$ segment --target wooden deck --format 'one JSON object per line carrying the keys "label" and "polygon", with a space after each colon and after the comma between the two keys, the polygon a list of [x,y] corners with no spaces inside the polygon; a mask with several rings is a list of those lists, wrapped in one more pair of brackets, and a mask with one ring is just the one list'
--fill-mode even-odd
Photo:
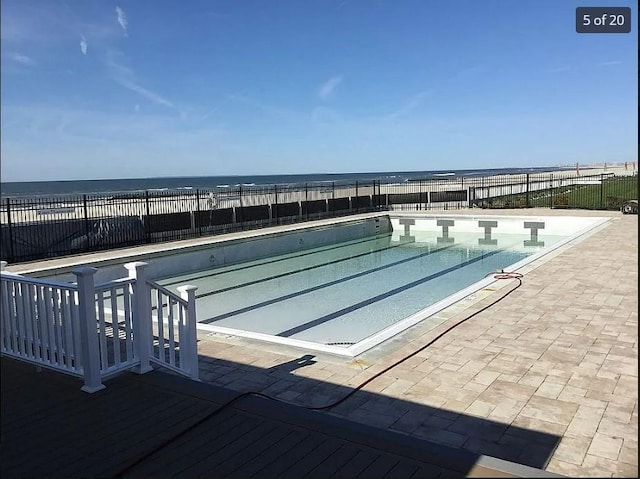
{"label": "wooden deck", "polygon": [[34,366],[2,357],[0,474],[4,479],[18,477],[293,477],[383,477],[387,478],[456,477],[553,477],[544,471],[436,444],[297,407],[253,396],[243,398],[222,409],[221,405],[236,396],[235,392],[156,371],[141,376],[127,373],[107,381],[107,389],[91,395],[80,391],[78,379],[50,371],[36,372]]}

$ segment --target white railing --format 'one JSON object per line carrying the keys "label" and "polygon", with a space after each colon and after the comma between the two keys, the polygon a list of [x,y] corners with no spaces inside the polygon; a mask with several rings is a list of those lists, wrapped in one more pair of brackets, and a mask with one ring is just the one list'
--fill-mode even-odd
{"label": "white railing", "polygon": [[152,332],[153,342],[150,360],[171,369],[188,373],[192,379],[198,379],[198,365],[196,339],[197,335],[195,315],[195,295],[196,287],[188,285],[179,287],[180,296],[158,284],[151,281],[147,281],[151,291]]}
{"label": "white railing", "polygon": [[[0,350],[2,354],[84,378],[83,391],[93,392],[103,389],[102,379],[118,372],[132,369],[141,374],[151,370],[150,361],[167,367],[181,374],[198,380],[197,337],[196,333],[195,286],[180,287],[181,297],[145,279],[146,263],[138,262],[125,264],[129,277],[98,285],[94,283],[95,268],[82,267],[72,271],[78,280],[74,284],[25,277],[4,271],[6,263],[2,261],[0,292]],[[152,322],[152,290],[160,305]]]}
{"label": "white railing", "polygon": [[100,372],[103,377],[139,365],[140,352],[136,350],[137,345],[134,341],[133,291],[135,279],[127,278],[95,286],[95,298],[99,353],[100,367]]}
{"label": "white railing", "polygon": [[79,314],[77,304],[77,289],[73,286],[62,283],[46,282],[3,272],[0,286],[1,302],[1,348],[2,354],[23,359],[38,364],[79,376],[83,376],[83,363],[80,342]]}

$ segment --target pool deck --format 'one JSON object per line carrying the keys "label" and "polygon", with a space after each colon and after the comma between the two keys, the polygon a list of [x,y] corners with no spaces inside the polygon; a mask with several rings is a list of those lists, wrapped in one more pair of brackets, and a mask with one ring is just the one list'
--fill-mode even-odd
{"label": "pool deck", "polygon": [[160,477],[296,478],[357,477],[367,478],[496,477],[554,477],[543,471],[449,447],[255,396],[245,397],[232,401],[237,392],[157,371],[141,375],[125,373],[106,382],[107,388],[90,395],[79,390],[77,379],[52,371],[37,372],[33,366],[2,357],[0,471],[2,478],[46,478],[105,477],[115,478]]}
{"label": "pool deck", "polygon": [[423,351],[370,382],[366,387],[321,415],[348,419],[369,426],[459,449],[461,454],[476,453],[575,477],[635,477],[638,473],[638,254],[638,217],[614,212],[536,209],[522,210],[473,210],[428,211],[423,214],[525,216],[609,216],[612,221],[568,248],[564,247],[523,268],[523,284],[506,298],[464,322],[465,318],[496,300],[516,285],[515,280],[504,280],[438,313],[433,321],[426,321],[352,360],[280,345],[199,332],[200,376],[206,383],[234,391],[258,391],[298,405],[320,406],[339,399],[390,364],[416,351],[449,327],[460,324]]}
{"label": "pool deck", "polygon": [[[635,477],[638,473],[638,217],[612,212],[536,209],[524,210],[470,210],[440,212],[448,215],[581,216],[607,216],[613,219],[598,231],[525,267],[522,286],[503,300],[454,329],[425,350],[376,379],[328,413],[362,423],[574,477]],[[415,351],[450,326],[495,300],[516,284],[511,279],[481,292],[437,314],[439,326],[420,324],[353,360],[232,337],[223,337],[200,332],[201,378],[209,383],[240,391],[260,391],[300,405],[320,405],[338,398],[391,363]],[[277,365],[302,359],[301,366],[284,373]]]}

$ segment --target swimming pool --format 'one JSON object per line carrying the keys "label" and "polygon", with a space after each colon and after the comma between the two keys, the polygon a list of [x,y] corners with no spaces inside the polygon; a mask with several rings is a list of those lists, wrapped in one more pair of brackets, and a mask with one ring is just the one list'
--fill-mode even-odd
{"label": "swimming pool", "polygon": [[470,216],[415,216],[395,214],[387,218],[389,227],[369,229],[354,239],[316,242],[319,246],[303,248],[287,253],[272,254],[265,257],[166,276],[156,281],[171,290],[186,283],[198,286],[196,297],[199,329],[215,333],[252,338],[350,356],[357,355],[420,321],[427,320],[437,312],[494,281],[488,274],[498,270],[514,270],[585,233],[606,220],[602,218],[550,217],[545,218]]}

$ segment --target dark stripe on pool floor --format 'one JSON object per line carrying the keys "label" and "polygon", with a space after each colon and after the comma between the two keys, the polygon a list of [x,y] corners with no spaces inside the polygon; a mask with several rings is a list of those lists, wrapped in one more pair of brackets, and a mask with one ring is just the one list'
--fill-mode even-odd
{"label": "dark stripe on pool floor", "polygon": [[[292,256],[280,257],[273,259],[268,259],[264,261],[248,265],[240,265],[234,268],[231,267],[223,271],[219,271],[208,269],[206,274],[201,275],[164,283],[163,280],[157,281],[165,287],[170,285],[182,283],[186,281],[201,279],[227,273],[234,272],[255,267],[301,257],[338,249],[369,242],[383,240],[392,236],[391,232],[377,235],[375,237],[362,240],[355,240],[346,244],[332,245],[325,247],[319,247],[311,251],[303,251],[298,254],[292,253],[284,253],[279,256],[290,255]],[[225,268],[222,265],[220,269]],[[258,260],[250,260],[253,262]]]}
{"label": "dark stripe on pool floor", "polygon": [[448,268],[420,279],[365,300],[327,315],[321,317],[309,322],[290,329],[276,335],[282,337],[288,337],[302,332],[356,310],[387,298],[452,272],[496,254],[503,252],[501,251],[495,251],[486,253],[457,265]]}
{"label": "dark stripe on pool floor", "polygon": [[[314,251],[305,253],[298,255],[266,261],[258,264],[247,265],[225,271],[215,272],[210,271],[206,274],[199,276],[188,278],[183,278],[179,280],[165,283],[154,280],[153,282],[162,287],[166,288],[173,284],[185,284],[192,280],[202,279],[218,275],[263,265],[290,259],[295,259],[299,257],[349,246],[356,244],[364,243],[374,241],[384,240],[385,238],[378,234],[375,238],[353,242],[348,244],[326,248],[321,251]],[[367,255],[373,253],[382,251],[404,245],[399,244],[384,247],[376,250],[372,250],[329,262],[327,262],[312,266],[253,281],[216,290],[196,295],[196,299],[231,290],[274,279],[319,267]],[[118,293],[115,297],[122,297],[123,293]]]}
{"label": "dark stripe on pool floor", "polygon": [[[370,255],[371,254],[389,250],[406,245],[407,244],[399,243],[401,244],[391,245],[378,249],[356,254],[351,256],[314,265],[290,271],[243,283],[196,295],[196,299],[245,287],[296,274],[308,271],[330,265]],[[402,262],[406,261],[406,259],[400,261]],[[389,265],[393,266],[394,262]],[[407,260],[413,259],[412,257]]]}
{"label": "dark stripe on pool floor", "polygon": [[441,252],[459,246],[454,244],[448,246],[429,251],[421,254],[385,265],[361,272],[341,278],[296,292],[291,293],[245,307],[200,321],[198,323],[206,324],[225,319],[230,317],[273,304],[322,289],[354,279],[386,269],[411,261],[433,254]]}

